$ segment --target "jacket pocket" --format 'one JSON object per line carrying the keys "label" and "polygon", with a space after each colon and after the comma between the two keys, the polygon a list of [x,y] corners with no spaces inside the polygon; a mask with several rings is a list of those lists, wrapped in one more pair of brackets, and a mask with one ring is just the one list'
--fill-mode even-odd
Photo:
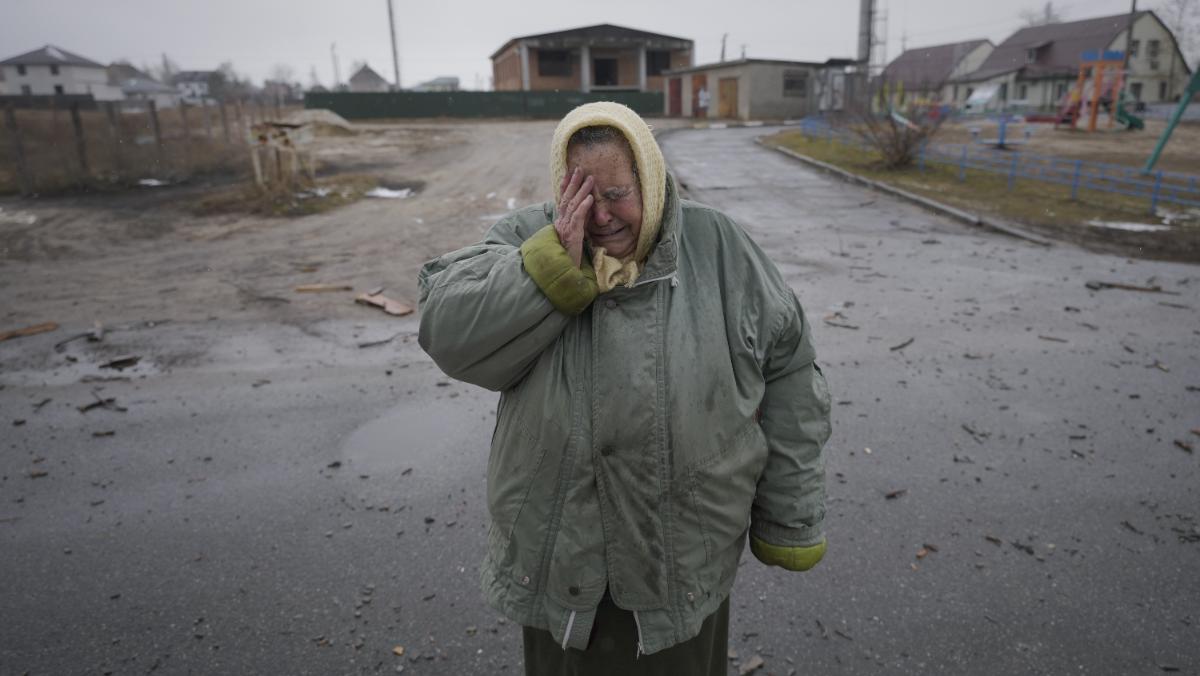
{"label": "jacket pocket", "polygon": [[[488,507],[495,535],[490,541],[490,549],[498,547],[502,541],[506,545],[511,538],[522,511],[527,503],[547,450],[528,430],[511,405],[505,405],[503,397],[489,455],[487,479],[487,491]],[[497,564],[505,561],[508,557],[495,557]]]}
{"label": "jacket pocket", "polygon": [[[766,440],[757,422],[751,418],[726,448],[698,463],[688,471],[688,493],[704,555],[702,569],[698,576],[706,591],[721,587],[735,573],[745,541],[758,478],[765,464],[767,455]],[[696,561],[696,557],[680,559]]]}

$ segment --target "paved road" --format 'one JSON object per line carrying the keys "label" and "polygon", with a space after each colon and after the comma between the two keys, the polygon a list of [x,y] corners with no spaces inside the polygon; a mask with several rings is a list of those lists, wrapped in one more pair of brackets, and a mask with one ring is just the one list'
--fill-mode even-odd
{"label": "paved road", "polygon": [[[694,197],[728,211],[754,235],[793,283],[807,309],[838,405],[829,455],[831,551],[821,567],[802,576],[767,570],[748,556],[734,592],[731,646],[740,662],[758,653],[768,673],[1160,673],[1163,667],[1200,670],[1199,459],[1172,444],[1199,426],[1200,350],[1200,276],[1194,267],[1116,259],[1062,246],[1048,250],[946,221],[903,203],[833,181],[750,143],[757,130],[680,131],[664,138],[665,151]],[[481,604],[476,580],[485,527],[484,478],[495,397],[443,378],[414,344],[415,320],[253,322],[216,316],[205,322],[122,326],[98,345],[77,341],[58,354],[53,333],[0,345],[0,609],[0,673],[367,673],[520,674],[519,632]],[[1160,284],[1179,296],[1085,289],[1088,279]],[[140,364],[121,373],[97,367],[110,357],[142,354]],[[356,343],[397,334],[389,345],[362,349]],[[99,396],[113,407],[77,410]]]}

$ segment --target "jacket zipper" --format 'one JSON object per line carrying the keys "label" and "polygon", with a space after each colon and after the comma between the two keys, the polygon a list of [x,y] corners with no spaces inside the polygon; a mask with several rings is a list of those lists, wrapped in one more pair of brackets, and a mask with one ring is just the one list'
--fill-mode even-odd
{"label": "jacket zipper", "polygon": [[638,635],[637,650],[635,654],[635,660],[642,654],[644,654],[644,650],[642,636],[642,630],[639,617],[637,611],[633,611],[632,610]]}
{"label": "jacket zipper", "polygon": [[563,651],[567,649],[576,616],[576,611],[571,611],[564,635],[562,646]]}
{"label": "jacket zipper", "polygon": [[634,283],[634,287],[665,280],[670,280],[672,288],[678,286],[677,272],[673,272],[669,274],[656,278],[640,280]]}

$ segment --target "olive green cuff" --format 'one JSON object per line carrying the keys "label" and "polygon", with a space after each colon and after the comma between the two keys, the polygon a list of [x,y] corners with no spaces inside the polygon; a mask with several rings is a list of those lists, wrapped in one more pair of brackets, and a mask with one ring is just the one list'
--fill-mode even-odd
{"label": "olive green cuff", "polygon": [[819,544],[805,547],[792,547],[772,545],[752,535],[750,539],[751,550],[755,557],[768,566],[778,566],[791,571],[806,571],[812,568],[820,562],[826,552],[827,542],[823,538]]}
{"label": "olive green cuff", "polygon": [[581,267],[577,267],[560,241],[553,225],[547,225],[524,242],[520,248],[525,270],[557,310],[571,316],[578,315],[586,309],[598,294],[595,272],[590,264],[584,263]]}

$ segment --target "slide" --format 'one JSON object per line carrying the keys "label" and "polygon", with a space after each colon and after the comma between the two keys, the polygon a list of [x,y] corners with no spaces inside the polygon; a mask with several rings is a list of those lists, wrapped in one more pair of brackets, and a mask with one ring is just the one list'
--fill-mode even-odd
{"label": "slide", "polygon": [[1145,128],[1144,119],[1129,112],[1125,106],[1125,98],[1123,92],[1118,101],[1115,118],[1117,122],[1125,126],[1126,130],[1142,130]]}

